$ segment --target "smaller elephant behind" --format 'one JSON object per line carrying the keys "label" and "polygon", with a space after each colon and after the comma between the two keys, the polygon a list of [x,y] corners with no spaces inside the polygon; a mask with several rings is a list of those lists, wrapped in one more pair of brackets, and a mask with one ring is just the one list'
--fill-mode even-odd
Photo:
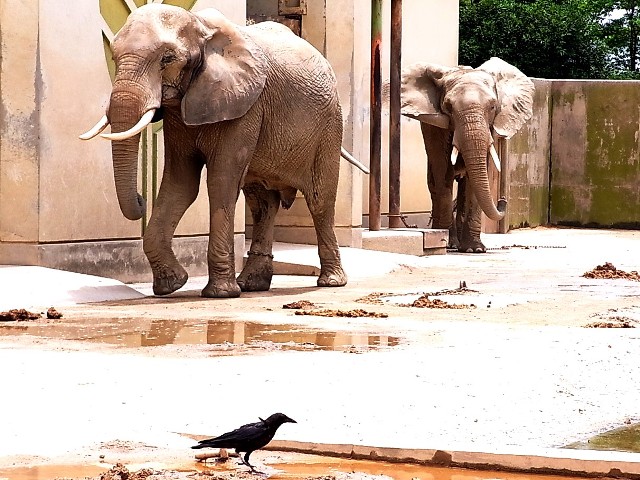
{"label": "smaller elephant behind", "polygon": [[[510,139],[532,115],[534,87],[533,82],[517,68],[494,56],[477,68],[463,66],[449,67],[428,63],[413,64],[402,72],[402,114],[420,121],[427,157],[427,181],[432,201],[432,227],[450,230],[449,247],[468,253],[484,253],[486,249],[480,238],[482,212],[493,220],[502,220],[506,209],[506,199],[500,199],[496,206],[489,186],[488,173],[489,158],[493,160],[499,170],[500,164],[494,145],[494,135]],[[453,180],[459,180],[455,223],[453,216]]]}

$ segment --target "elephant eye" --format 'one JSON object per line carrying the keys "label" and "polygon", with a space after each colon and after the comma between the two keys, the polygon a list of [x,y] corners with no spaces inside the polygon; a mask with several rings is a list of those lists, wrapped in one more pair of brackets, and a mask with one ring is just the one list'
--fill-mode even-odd
{"label": "elephant eye", "polygon": [[169,64],[173,62],[177,59],[177,56],[175,52],[171,51],[166,51],[162,56],[161,60],[160,61],[161,68],[165,67]]}

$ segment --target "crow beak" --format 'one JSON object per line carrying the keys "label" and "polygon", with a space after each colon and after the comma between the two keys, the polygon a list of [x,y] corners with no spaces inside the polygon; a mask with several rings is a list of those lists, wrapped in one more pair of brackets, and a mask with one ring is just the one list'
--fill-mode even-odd
{"label": "crow beak", "polygon": [[297,423],[296,421],[288,417],[287,418],[287,422],[290,423]]}

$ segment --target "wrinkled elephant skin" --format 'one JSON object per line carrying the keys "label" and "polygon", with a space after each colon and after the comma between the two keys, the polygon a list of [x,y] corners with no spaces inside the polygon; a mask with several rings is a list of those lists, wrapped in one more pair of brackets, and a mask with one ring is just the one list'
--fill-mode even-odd
{"label": "wrinkled elephant skin", "polygon": [[[299,190],[304,195],[316,229],[321,266],[319,286],[341,286],[347,283],[333,226],[342,136],[342,117],[335,76],[329,64],[317,50],[282,25],[271,22],[248,26],[235,25],[213,8],[194,13],[169,5],[149,4],[135,10],[111,43],[117,69],[106,117],[80,138],[89,139],[110,124],[112,133],[101,135],[111,140],[116,190],[122,213],[132,221],[144,216],[145,203],[137,191],[139,133],[151,121],[163,120],[165,161],[162,181],[143,240],[144,251],[152,268],[155,294],[166,295],[183,286],[188,277],[171,248],[172,237],[180,219],[197,197],[202,168],[206,166],[210,214],[208,253],[209,282],[201,294],[208,297],[238,297],[242,291],[268,291],[273,273],[272,252],[275,217],[280,205],[289,209]],[[253,217],[254,227],[248,261],[236,280],[234,262],[234,225],[235,205],[242,188]]]}

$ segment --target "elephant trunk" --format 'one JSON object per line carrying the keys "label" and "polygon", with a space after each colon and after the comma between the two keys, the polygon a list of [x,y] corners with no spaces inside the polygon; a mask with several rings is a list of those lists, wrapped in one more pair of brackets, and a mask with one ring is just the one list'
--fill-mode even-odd
{"label": "elephant trunk", "polygon": [[487,217],[496,221],[503,220],[506,208],[506,201],[501,199],[496,207],[489,185],[487,166],[487,160],[492,141],[488,125],[483,115],[479,114],[471,114],[467,113],[456,124],[456,130],[454,134],[454,145],[458,147],[464,159],[468,178],[479,205]]}
{"label": "elephant trunk", "polygon": [[[132,220],[139,220],[146,212],[146,203],[144,199],[137,191],[138,153],[139,149],[140,133],[139,133],[123,140],[112,141],[112,156],[117,197],[121,211],[126,218]],[[159,107],[159,103],[150,92],[150,89],[135,84],[129,80],[121,81],[116,76],[107,115],[110,121],[112,133],[125,132],[137,124],[143,114],[150,109]]]}

